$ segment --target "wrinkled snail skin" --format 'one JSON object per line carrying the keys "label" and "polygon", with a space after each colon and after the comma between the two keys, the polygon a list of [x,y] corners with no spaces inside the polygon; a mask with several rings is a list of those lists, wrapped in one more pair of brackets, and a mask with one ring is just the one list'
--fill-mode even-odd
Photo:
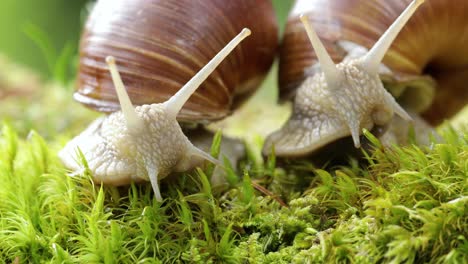
{"label": "wrinkled snail skin", "polygon": [[[467,104],[468,100],[468,38],[468,0],[425,0],[395,39],[382,62],[386,71],[382,70],[380,76],[386,87],[397,99],[400,104],[406,108],[422,114],[425,120],[434,126],[452,116]],[[299,19],[300,14],[305,13],[316,28],[319,36],[333,60],[338,63],[348,56],[355,57],[355,50],[358,54],[371,48],[381,36],[411,2],[411,0],[298,0],[289,17],[280,50],[279,79],[281,96],[284,101],[292,97],[300,84],[309,76],[313,75],[319,67],[315,51],[310,48],[310,42]],[[355,45],[348,49],[349,43]]]}
{"label": "wrinkled snail skin", "polygon": [[65,166],[78,172],[82,167],[76,162],[78,149],[84,156],[96,182],[117,185],[126,184],[133,180],[138,181],[147,180],[151,182],[157,200],[162,201],[158,181],[166,176],[172,171],[183,171],[194,167],[205,159],[217,164],[219,162],[208,154],[194,146],[184,134],[176,118],[184,105],[199,86],[236,46],[251,33],[249,29],[245,29],[232,40],[222,50],[173,96],[163,103],[146,104],[141,106],[134,107],[126,91],[117,67],[115,58],[107,57],[106,59],[118,97],[121,106],[121,110],[99,119],[93,123],[81,134],[68,143],[59,154],[61,159]]}
{"label": "wrinkled snail skin", "polygon": [[[431,76],[420,76],[425,66],[410,72],[382,63],[384,57],[395,57],[408,68],[415,67],[410,59],[406,59],[392,49],[400,35],[400,31],[414,33],[407,26],[408,21],[424,22],[421,17],[414,15],[420,6],[426,6],[425,0],[397,1],[396,8],[387,1],[361,1],[357,0],[307,1],[298,0],[293,10],[282,43],[280,62],[280,93],[283,98],[294,97],[293,114],[282,128],[269,136],[266,140],[263,152],[267,154],[274,148],[276,155],[285,157],[306,156],[339,139],[351,136],[356,148],[360,147],[360,135],[362,130],[388,126],[396,118],[401,118],[407,122],[411,120],[410,116],[392,95],[398,92],[400,97],[404,99],[408,95],[421,95],[414,98],[415,104],[404,106],[411,112],[425,110],[429,105],[435,90],[435,82]],[[298,15],[303,24],[300,28],[296,19]],[[386,89],[381,81],[391,87]],[[381,20],[387,16],[392,20]],[[307,45],[303,43],[305,37],[308,41]],[[318,29],[318,33],[314,31],[314,26]]]}
{"label": "wrinkled snail skin", "polygon": [[133,104],[138,105],[164,102],[174,94],[228,42],[244,27],[248,27],[252,32],[252,36],[244,42],[214,71],[189,100],[178,116],[178,121],[201,123],[222,119],[230,114],[256,90],[270,68],[277,51],[278,41],[278,27],[272,4],[269,0],[206,0],[202,1],[184,0],[101,0],[96,3],[85,26],[80,45],[79,70],[74,98],[88,107],[103,112],[114,112],[120,108],[104,59],[111,54],[119,63],[119,69]]}

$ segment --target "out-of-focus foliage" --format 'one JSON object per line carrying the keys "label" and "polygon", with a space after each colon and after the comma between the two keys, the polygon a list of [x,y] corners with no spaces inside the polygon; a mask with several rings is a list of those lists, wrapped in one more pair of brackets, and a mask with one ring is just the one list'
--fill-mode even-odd
{"label": "out-of-focus foliage", "polygon": [[48,139],[56,138],[57,136],[70,133],[75,134],[84,128],[97,114],[81,106],[72,100],[71,89],[64,89],[63,85],[53,81],[46,81],[38,76],[38,74],[14,63],[4,57],[0,56],[0,120],[8,120],[16,129],[21,136],[27,135],[30,130],[36,130],[43,136]]}
{"label": "out-of-focus foliage", "polygon": [[[84,12],[87,0],[43,0],[39,1],[33,0],[0,0],[0,53],[8,56],[17,63],[25,65],[41,73],[45,78],[49,78],[51,75],[48,64],[51,58],[47,58],[48,54],[57,54],[68,45],[75,51],[78,43],[82,21],[82,13]],[[46,37],[49,44],[45,53],[29,35],[34,31],[31,27],[41,31]]]}

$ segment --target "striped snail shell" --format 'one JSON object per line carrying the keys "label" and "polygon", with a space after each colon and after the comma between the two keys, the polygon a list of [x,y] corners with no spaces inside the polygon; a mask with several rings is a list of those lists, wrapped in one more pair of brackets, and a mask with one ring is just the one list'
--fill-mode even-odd
{"label": "striped snail shell", "polygon": [[[358,0],[298,0],[290,15],[280,50],[280,95],[283,100],[294,97],[293,114],[283,127],[268,137],[263,152],[268,153],[274,144],[276,154],[280,156],[301,156],[310,154],[337,140],[351,136],[356,147],[360,146],[360,135],[363,129],[369,130],[389,126],[398,116],[409,122],[414,113],[420,113],[430,123],[437,124],[463,107],[468,100],[468,90],[465,84],[468,80],[468,30],[464,18],[468,8],[468,2],[461,0],[446,1],[440,0],[395,0],[391,1],[377,0],[370,1]],[[412,117],[420,124],[418,117]]]}
{"label": "striped snail shell", "polygon": [[[78,160],[86,159],[86,167],[92,172],[94,182],[113,185],[123,185],[135,181],[150,181],[157,200],[162,200],[158,182],[172,172],[184,172],[207,160],[219,165],[218,161],[192,143],[183,132],[178,121],[200,122],[219,119],[227,115],[254,91],[270,67],[275,54],[277,38],[277,27],[271,3],[266,0],[252,0],[230,1],[218,0],[202,1],[180,0],[101,0],[95,6],[86,25],[81,41],[78,86],[75,99],[88,106],[104,112],[114,112],[93,122],[86,130],[72,140],[58,153],[65,166],[74,171],[83,171],[83,165]],[[252,34],[252,38],[242,41]]]}
{"label": "striped snail shell", "polygon": [[199,122],[220,119],[228,115],[256,90],[271,66],[277,49],[277,23],[272,4],[267,0],[239,0],[235,1],[217,0],[200,1],[184,0],[99,0],[95,6],[87,22],[81,39],[79,69],[75,99],[86,106],[102,112],[113,112],[119,109],[117,97],[105,63],[105,57],[112,54],[119,63],[119,69],[133,104],[138,105],[164,102],[174,94],[230,40],[244,27],[248,27],[252,32],[252,36],[240,45],[215,71],[202,85],[184,107],[178,117],[179,121]]}

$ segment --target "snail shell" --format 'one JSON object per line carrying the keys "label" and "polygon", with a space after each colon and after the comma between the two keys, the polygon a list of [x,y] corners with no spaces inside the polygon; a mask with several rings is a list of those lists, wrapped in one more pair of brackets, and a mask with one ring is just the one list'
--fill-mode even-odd
{"label": "snail shell", "polygon": [[120,108],[110,75],[105,64],[105,57],[112,54],[119,63],[119,70],[133,104],[138,105],[164,102],[174,94],[244,27],[249,27],[253,35],[239,46],[210,76],[184,106],[178,117],[179,121],[199,122],[220,119],[226,116],[254,92],[271,66],[277,47],[277,23],[273,8],[269,0],[239,0],[235,1],[217,0],[202,1],[182,0],[173,1],[161,0],[99,0],[95,6],[86,24],[80,47],[79,73],[77,80],[77,90],[74,95],[75,99],[88,107],[104,112],[113,112]]}
{"label": "snail shell", "polygon": [[[379,73],[385,86],[397,99],[400,104],[407,109],[422,113],[423,118],[431,124],[436,125],[455,114],[468,103],[468,22],[466,14],[468,14],[468,0],[426,0],[402,29],[386,54],[383,63],[390,70]],[[303,13],[307,14],[329,54],[336,63],[341,62],[349,53],[349,43],[369,50],[409,4],[411,0],[298,0],[289,17],[280,51],[279,77],[280,95],[283,100],[290,98],[305,79],[316,72],[317,57],[299,19],[299,14]]]}

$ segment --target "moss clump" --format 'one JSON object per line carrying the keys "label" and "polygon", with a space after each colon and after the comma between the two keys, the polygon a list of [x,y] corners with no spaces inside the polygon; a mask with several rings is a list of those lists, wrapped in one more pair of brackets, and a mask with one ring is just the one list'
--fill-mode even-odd
{"label": "moss clump", "polygon": [[[415,146],[382,149],[374,138],[376,150],[368,154],[366,166],[353,161],[348,165],[325,170],[314,169],[308,164],[293,169],[278,168],[272,156],[261,166],[245,162],[243,177],[236,177],[230,172],[229,187],[213,189],[209,181],[211,168],[172,178],[161,186],[165,201],[159,204],[153,197],[150,184],[136,185],[121,188],[94,185],[87,170],[70,178],[56,157],[56,150],[33,131],[24,141],[18,138],[10,126],[4,124],[0,137],[0,250],[0,258],[5,262],[99,263],[298,263],[341,262],[370,263],[466,263],[468,252],[468,135],[449,130],[443,133],[444,141],[423,149]],[[285,182],[285,178],[292,182],[281,197],[277,197],[278,183]],[[292,171],[309,175],[307,179],[296,179]]]}

